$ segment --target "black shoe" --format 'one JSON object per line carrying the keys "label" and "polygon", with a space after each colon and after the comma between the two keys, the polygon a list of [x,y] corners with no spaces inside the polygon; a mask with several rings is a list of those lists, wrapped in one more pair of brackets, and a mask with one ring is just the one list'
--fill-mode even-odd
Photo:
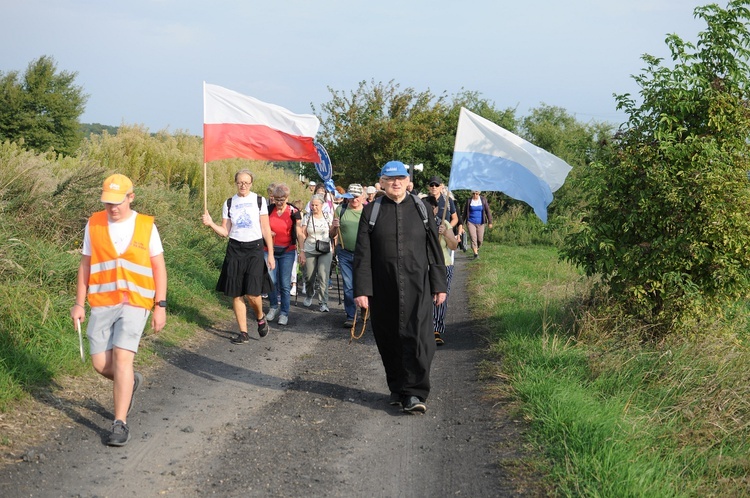
{"label": "black shoe", "polygon": [[134,405],[134,400],[136,391],[138,390],[140,385],[144,379],[142,374],[138,372],[134,372],[134,381],[132,393],[129,408],[127,414],[131,414],[130,413]]}
{"label": "black shoe", "polygon": [[249,342],[249,335],[245,332],[240,332],[239,334],[231,339],[231,342],[237,344],[241,344]]}
{"label": "black shoe", "polygon": [[394,406],[401,406],[401,395],[398,393],[391,392],[389,398],[389,405]]}
{"label": "black shoe", "polygon": [[265,315],[261,320],[257,321],[258,329],[258,333],[260,337],[264,337],[268,334],[269,330],[268,319],[267,321]]}
{"label": "black shoe", "polygon": [[442,338],[440,333],[436,331],[434,333],[436,345],[439,346],[440,346],[444,345],[444,341]]}
{"label": "black shoe", "polygon": [[113,424],[111,433],[108,439],[107,444],[110,446],[122,446],[126,445],[130,438],[129,430],[127,426],[123,421],[119,420],[115,420]]}
{"label": "black shoe", "polygon": [[420,400],[417,396],[405,396],[402,401],[402,408],[404,412],[417,412],[424,413],[426,410],[426,406],[424,402]]}

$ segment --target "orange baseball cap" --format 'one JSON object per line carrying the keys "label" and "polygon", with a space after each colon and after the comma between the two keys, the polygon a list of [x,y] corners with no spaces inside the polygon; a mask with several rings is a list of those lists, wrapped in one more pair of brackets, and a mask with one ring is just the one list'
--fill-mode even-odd
{"label": "orange baseball cap", "polygon": [[121,174],[115,174],[110,176],[104,181],[101,199],[102,203],[118,204],[122,203],[125,199],[127,195],[133,191],[133,184],[129,178]]}

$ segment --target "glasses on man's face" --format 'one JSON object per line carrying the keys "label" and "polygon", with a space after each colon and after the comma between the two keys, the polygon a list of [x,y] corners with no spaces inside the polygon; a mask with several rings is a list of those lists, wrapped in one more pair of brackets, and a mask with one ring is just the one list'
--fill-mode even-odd
{"label": "glasses on man's face", "polygon": [[383,181],[387,183],[392,183],[396,181],[405,181],[407,177],[405,176],[396,176],[394,177],[383,177]]}
{"label": "glasses on man's face", "polygon": [[434,187],[438,187],[441,185],[438,183],[434,183],[434,182],[429,184],[429,187],[436,188]]}
{"label": "glasses on man's face", "polygon": [[236,185],[240,187],[248,187],[252,185],[252,182],[246,182],[242,181],[244,182],[236,182]]}

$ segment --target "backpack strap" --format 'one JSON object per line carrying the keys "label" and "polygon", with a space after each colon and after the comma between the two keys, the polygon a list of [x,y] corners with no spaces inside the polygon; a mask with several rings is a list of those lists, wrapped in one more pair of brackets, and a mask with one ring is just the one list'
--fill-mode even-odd
{"label": "backpack strap", "polygon": [[[429,219],[425,205],[419,197],[413,194],[408,194],[412,199],[422,219],[425,231],[429,231]],[[369,228],[368,233],[372,232],[376,223],[382,200],[382,196],[375,199],[369,222]]]}
{"label": "backpack strap", "polygon": [[378,217],[379,212],[382,200],[382,196],[376,198],[373,202],[373,208],[371,212],[371,216],[370,216],[368,233],[372,233],[373,230]]}

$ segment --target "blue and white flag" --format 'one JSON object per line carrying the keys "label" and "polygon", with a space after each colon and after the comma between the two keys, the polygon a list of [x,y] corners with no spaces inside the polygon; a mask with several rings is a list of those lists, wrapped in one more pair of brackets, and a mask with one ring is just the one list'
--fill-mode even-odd
{"label": "blue and white flag", "polygon": [[500,191],[513,198],[528,203],[543,222],[547,223],[547,208],[553,199],[553,192],[560,188],[572,167],[556,156],[534,145],[490,121],[475,114],[465,108],[461,108],[456,136],[450,176],[448,186],[450,190],[465,189],[487,191]]}

